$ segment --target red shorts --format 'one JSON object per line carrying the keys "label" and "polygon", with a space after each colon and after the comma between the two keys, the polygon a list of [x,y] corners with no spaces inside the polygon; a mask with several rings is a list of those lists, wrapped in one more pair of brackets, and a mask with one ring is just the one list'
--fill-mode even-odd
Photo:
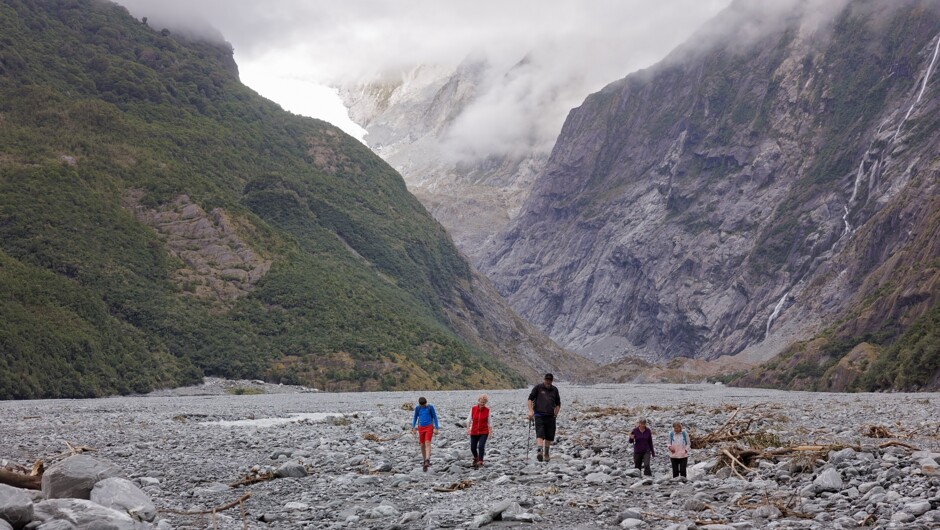
{"label": "red shorts", "polygon": [[433,435],[434,427],[431,425],[427,426],[421,426],[417,427],[419,443],[431,442]]}

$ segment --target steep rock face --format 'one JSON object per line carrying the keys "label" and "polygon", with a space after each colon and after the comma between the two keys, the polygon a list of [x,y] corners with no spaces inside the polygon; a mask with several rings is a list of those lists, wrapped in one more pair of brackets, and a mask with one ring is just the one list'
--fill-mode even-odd
{"label": "steep rock face", "polygon": [[539,152],[467,158],[453,151],[459,147],[449,144],[448,136],[455,121],[478,96],[480,87],[492,66],[483,60],[467,59],[456,68],[423,65],[408,71],[385,74],[370,82],[341,88],[340,92],[353,120],[367,130],[366,142],[380,156],[402,174],[410,190],[448,231],[457,246],[473,263],[477,263],[493,236],[499,232],[518,214],[538,172],[543,168],[548,156],[548,152]]}
{"label": "steep rock face", "polygon": [[633,355],[655,361],[681,356],[704,358],[741,353],[750,361],[766,359],[839,320],[845,334],[858,337],[893,326],[895,334],[937,303],[937,147],[940,143],[940,78],[935,61],[940,25],[936,4],[927,2],[858,1],[822,20],[794,12],[775,23],[746,2],[737,2],[661,64],[609,85],[570,113],[548,163],[522,212],[480,266],[518,311],[564,345],[602,362]]}

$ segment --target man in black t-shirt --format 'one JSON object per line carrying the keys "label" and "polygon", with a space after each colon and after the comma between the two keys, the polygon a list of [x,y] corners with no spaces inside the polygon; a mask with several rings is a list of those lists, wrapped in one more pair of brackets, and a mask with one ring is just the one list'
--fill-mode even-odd
{"label": "man in black t-shirt", "polygon": [[553,375],[549,373],[544,376],[544,382],[535,386],[530,393],[528,400],[528,416],[531,421],[534,417],[537,439],[537,461],[550,461],[550,446],[555,437],[556,419],[560,409],[560,396],[557,387],[553,387]]}

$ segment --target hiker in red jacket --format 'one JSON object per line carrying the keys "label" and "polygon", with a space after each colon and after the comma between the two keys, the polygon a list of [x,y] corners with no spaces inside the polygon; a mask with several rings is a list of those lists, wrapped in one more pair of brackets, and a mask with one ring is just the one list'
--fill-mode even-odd
{"label": "hiker in red jacket", "polygon": [[489,397],[485,394],[478,396],[477,405],[473,406],[467,419],[467,433],[470,437],[471,449],[474,458],[473,467],[478,468],[484,465],[485,446],[489,435],[493,432],[489,421],[490,413],[490,409],[486,407]]}

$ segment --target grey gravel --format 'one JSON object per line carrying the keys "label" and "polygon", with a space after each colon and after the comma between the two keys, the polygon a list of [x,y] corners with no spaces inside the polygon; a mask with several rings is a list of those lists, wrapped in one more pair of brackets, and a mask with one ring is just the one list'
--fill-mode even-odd
{"label": "grey gravel", "polygon": [[[940,512],[940,476],[926,473],[923,462],[940,456],[936,438],[915,436],[901,440],[923,450],[916,453],[904,447],[879,447],[887,440],[866,438],[860,430],[871,423],[932,434],[938,426],[938,394],[821,394],[728,388],[718,385],[605,385],[578,387],[561,384],[562,411],[551,463],[536,463],[525,412],[527,389],[489,392],[494,427],[483,468],[473,469],[466,430],[459,426],[479,391],[340,394],[307,392],[265,385],[266,394],[237,396],[199,387],[147,396],[78,401],[67,400],[0,402],[0,443],[6,459],[27,467],[37,458],[62,453],[63,440],[95,448],[94,458],[112,463],[162,510],[156,528],[201,529],[213,526],[210,516],[172,513],[210,510],[250,493],[243,520],[240,506],[217,513],[215,524],[218,529],[425,528],[513,527],[524,528],[674,528],[734,528],[817,529],[870,527],[935,528]],[[840,444],[853,447],[816,458],[781,457],[757,461],[750,470],[713,470],[720,446],[692,450],[687,481],[672,479],[664,441],[673,421],[681,421],[691,433],[707,433],[727,421],[733,405],[761,413],[751,429],[763,431],[782,446],[811,443]],[[434,438],[431,469],[422,472],[417,446],[409,431],[412,413],[401,405],[412,402],[424,394],[441,416],[441,432]],[[652,478],[638,476],[625,435],[639,416],[649,419],[657,449]],[[269,473],[284,477],[232,488],[237,480]],[[452,492],[433,491],[463,482],[469,486]],[[121,524],[147,528],[125,516]]]}

